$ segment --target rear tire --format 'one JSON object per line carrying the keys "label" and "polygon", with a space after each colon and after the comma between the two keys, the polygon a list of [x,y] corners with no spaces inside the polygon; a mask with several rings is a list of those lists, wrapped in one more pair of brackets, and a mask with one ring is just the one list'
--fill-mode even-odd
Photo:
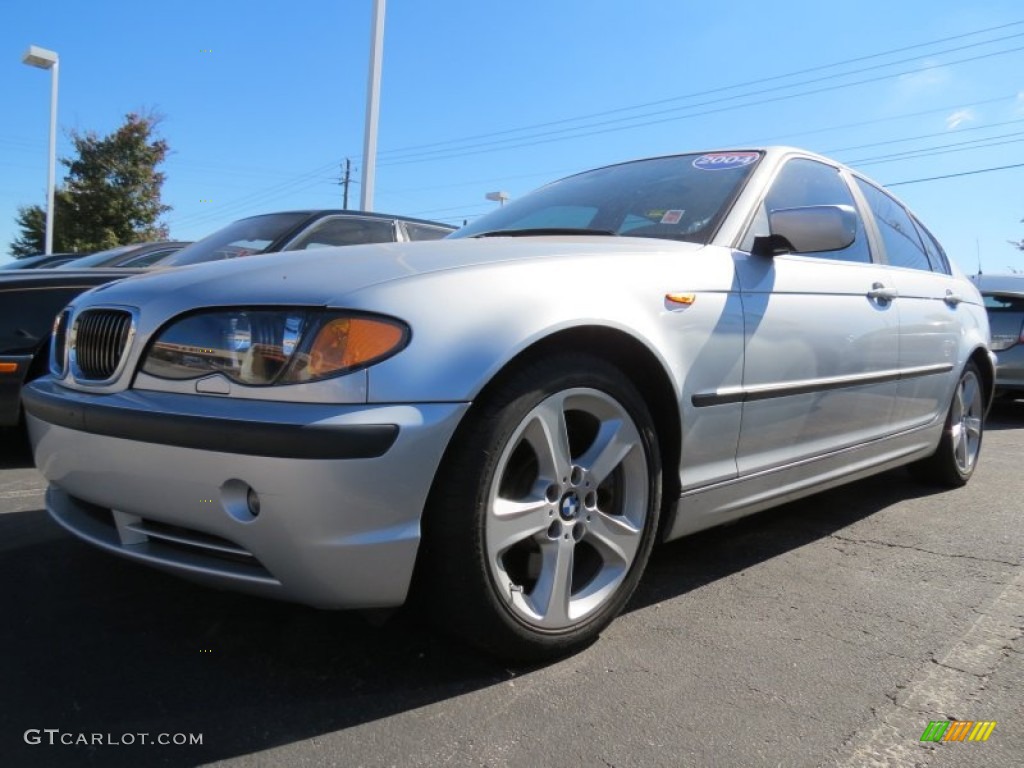
{"label": "rear tire", "polygon": [[947,487],[960,487],[966,484],[974,472],[981,449],[986,404],[980,371],[973,362],[968,362],[962,372],[953,395],[939,446],[933,455],[911,465],[911,470],[915,476],[926,482]]}
{"label": "rear tire", "polygon": [[421,608],[445,629],[497,656],[516,661],[540,660],[572,653],[593,641],[624,607],[640,579],[654,541],[661,501],[661,466],[653,421],[641,396],[622,372],[602,359],[583,354],[543,358],[521,368],[474,405],[456,435],[434,485],[423,522],[423,550],[416,583]]}

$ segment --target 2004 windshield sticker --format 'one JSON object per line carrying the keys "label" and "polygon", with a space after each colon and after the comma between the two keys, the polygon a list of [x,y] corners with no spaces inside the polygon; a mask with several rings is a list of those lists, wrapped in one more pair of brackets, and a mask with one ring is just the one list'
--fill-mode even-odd
{"label": "2004 windshield sticker", "polygon": [[732,152],[728,153],[714,153],[702,155],[694,160],[692,164],[697,169],[710,171],[727,170],[745,167],[757,161],[761,155],[757,152]]}

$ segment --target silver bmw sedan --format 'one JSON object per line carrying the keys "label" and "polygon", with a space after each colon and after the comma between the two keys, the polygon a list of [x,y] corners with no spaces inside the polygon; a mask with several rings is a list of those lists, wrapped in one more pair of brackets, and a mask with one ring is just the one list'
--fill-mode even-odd
{"label": "silver bmw sedan", "polygon": [[49,375],[32,383],[23,395],[37,464],[49,481],[48,513],[73,534],[107,551],[202,582],[326,608],[382,608],[422,599],[439,625],[500,656],[532,660],[569,653],[592,641],[623,608],[639,580],[653,545],[904,464],[926,481],[958,487],[975,471],[995,375],[982,299],[915,215],[871,179],[822,157],[788,147],[700,152],[627,162],[568,177],[502,207],[443,240],[254,256],[132,278],[79,296],[56,320]]}

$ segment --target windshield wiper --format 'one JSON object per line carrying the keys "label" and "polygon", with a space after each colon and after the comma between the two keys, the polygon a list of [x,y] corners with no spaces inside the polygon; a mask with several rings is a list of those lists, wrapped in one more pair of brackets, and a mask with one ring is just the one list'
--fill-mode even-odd
{"label": "windshield wiper", "polygon": [[609,230],[590,229],[586,228],[552,227],[541,227],[539,228],[507,229],[493,230],[473,235],[474,238],[489,237],[512,237],[558,235],[582,235],[619,236],[616,232]]}

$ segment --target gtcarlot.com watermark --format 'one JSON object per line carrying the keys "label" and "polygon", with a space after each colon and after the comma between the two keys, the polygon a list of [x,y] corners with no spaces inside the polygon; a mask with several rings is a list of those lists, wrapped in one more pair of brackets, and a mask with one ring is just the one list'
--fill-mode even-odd
{"label": "gtcarlot.com watermark", "polygon": [[27,745],[109,746],[159,745],[164,746],[195,746],[203,744],[203,733],[167,733],[131,732],[123,733],[73,732],[52,728],[43,729],[29,729],[24,732],[24,740]]}

